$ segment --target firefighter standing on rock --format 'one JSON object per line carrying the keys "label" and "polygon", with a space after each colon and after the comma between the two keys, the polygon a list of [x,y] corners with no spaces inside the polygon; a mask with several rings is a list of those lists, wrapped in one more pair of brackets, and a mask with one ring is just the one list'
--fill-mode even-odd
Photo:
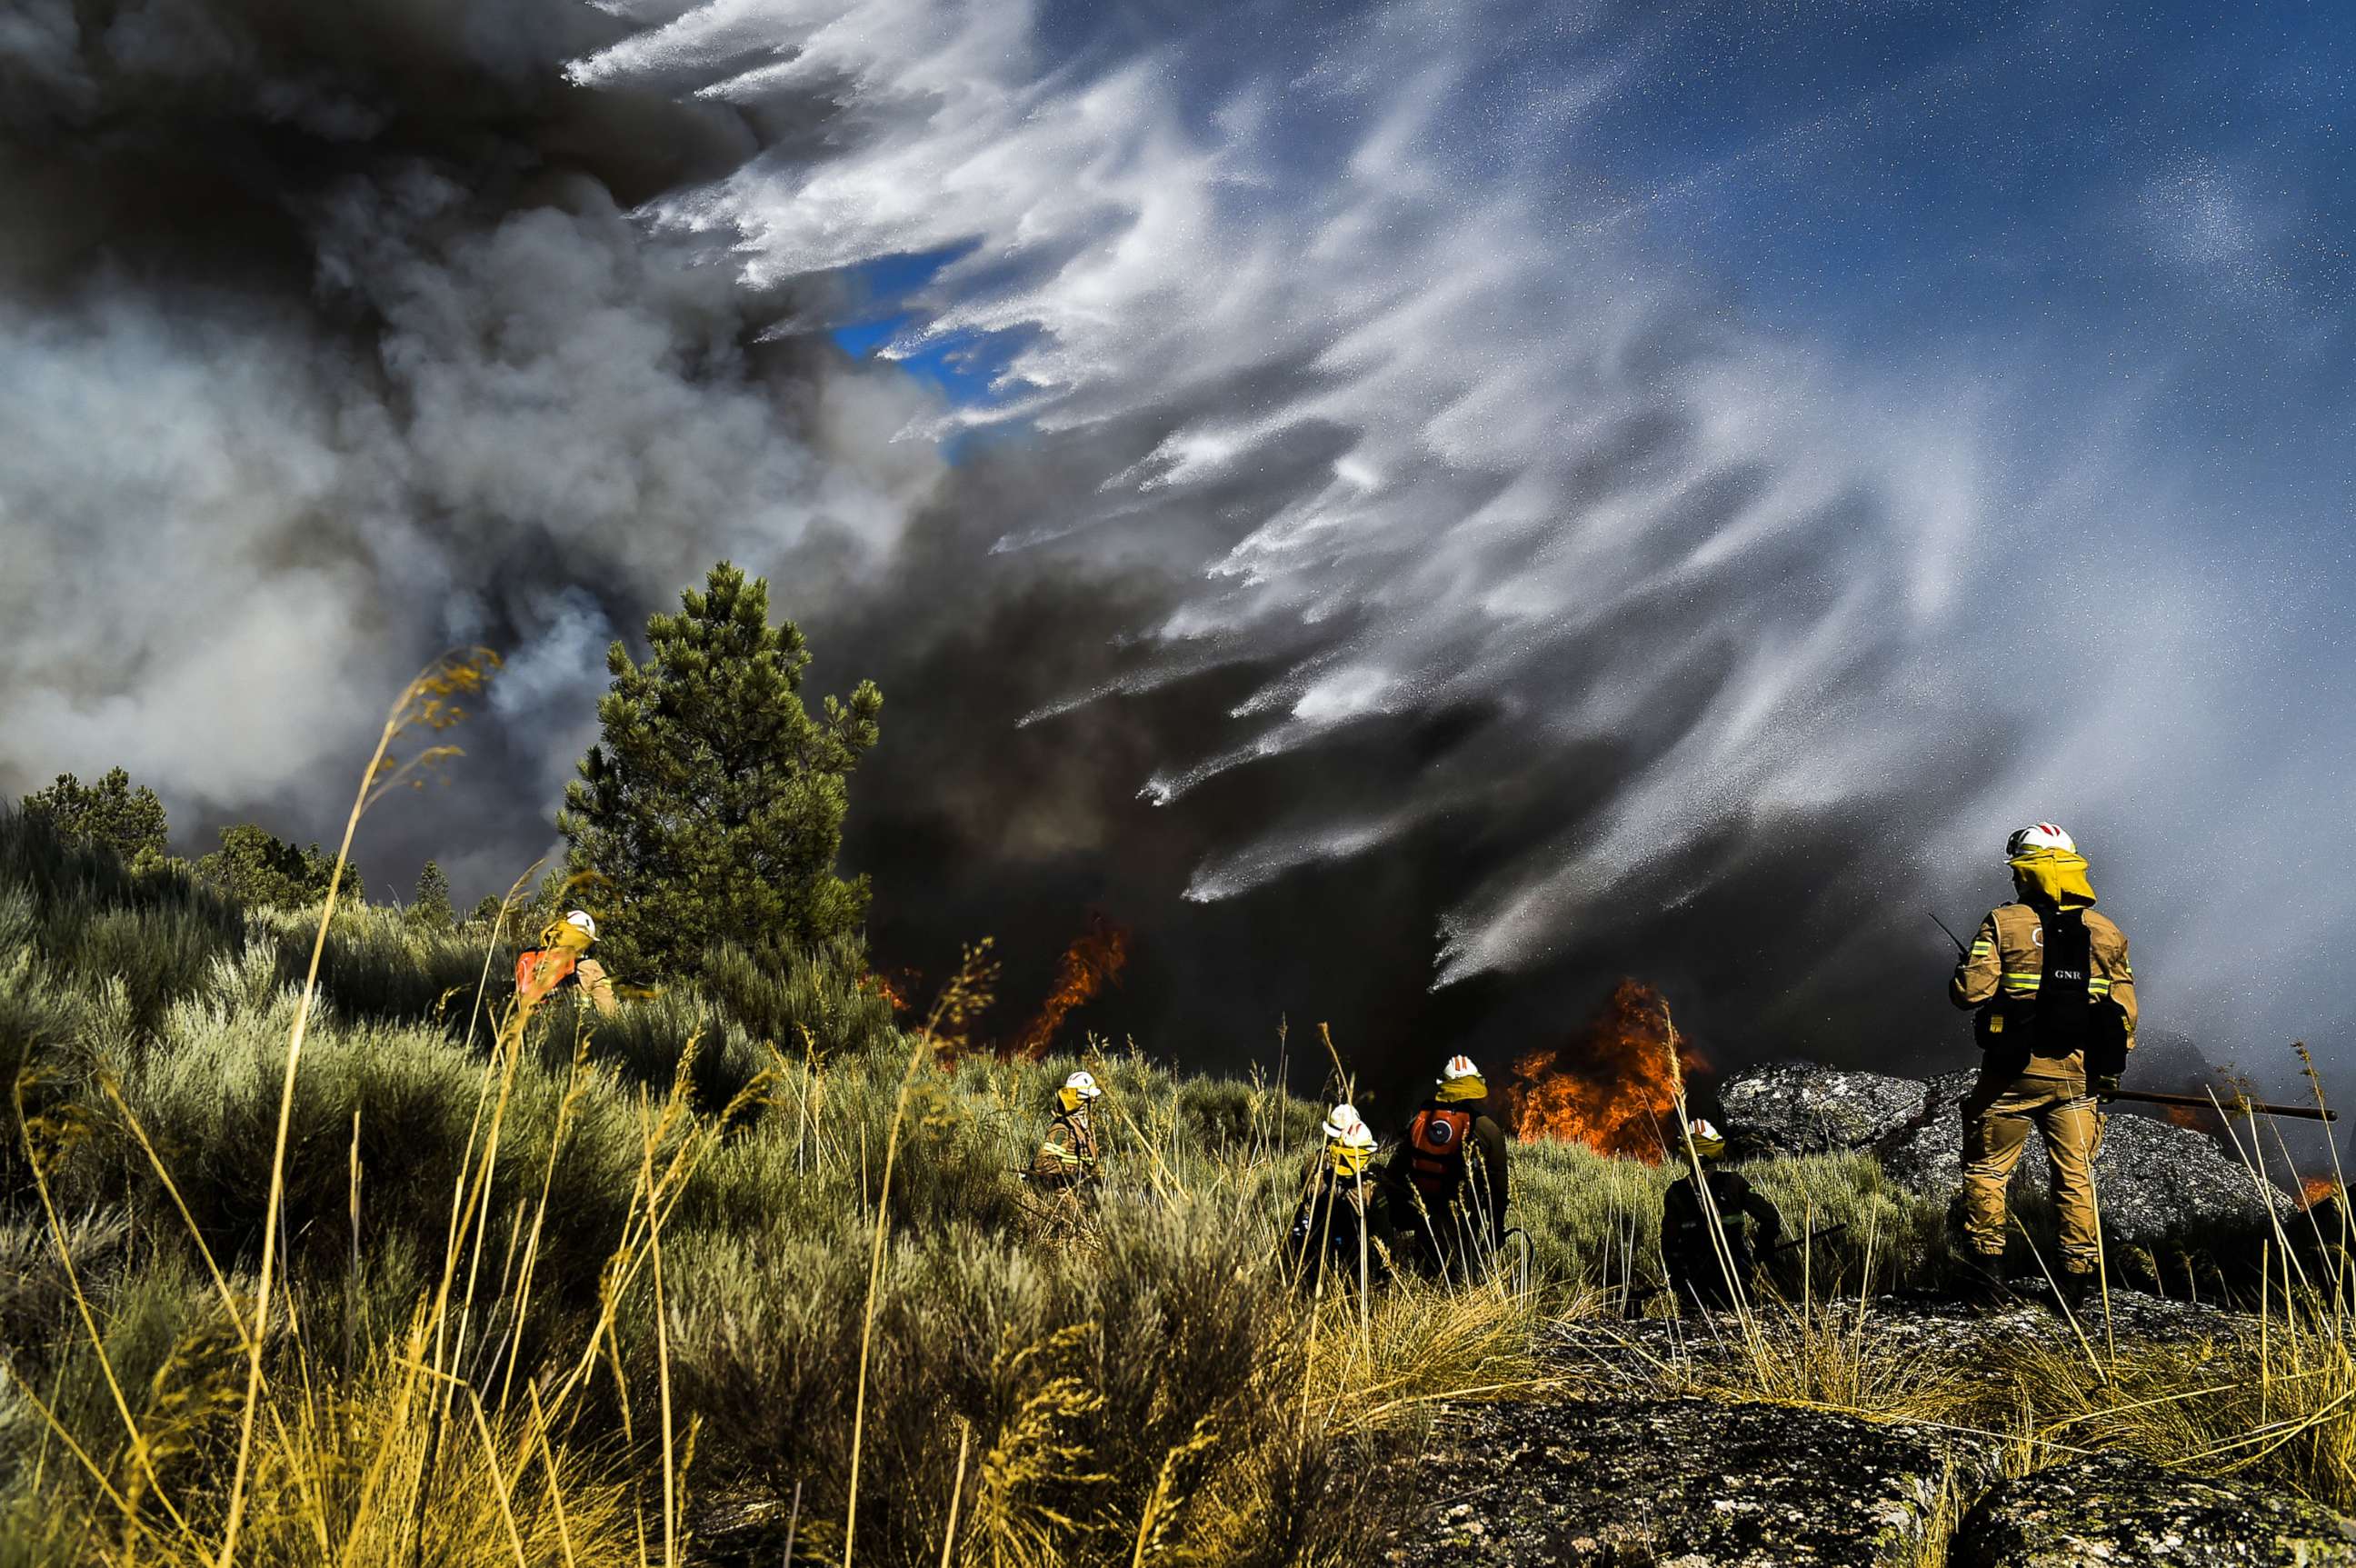
{"label": "firefighter standing on rock", "polygon": [[2092,1168],[2104,1132],[2094,1098],[2116,1091],[2138,1016],[2126,938],[2113,921],[2094,910],[2087,862],[2061,826],[2041,822],[2013,832],[2006,847],[2019,900],[1997,908],[1985,918],[1954,971],[1949,994],[1957,1006],[1975,1010],[1975,1036],[1985,1055],[1980,1078],[1963,1104],[1965,1231],[1979,1270],[1966,1281],[1966,1294],[1984,1306],[2001,1302],[2008,1220],[2005,1187],[2033,1126],[2044,1138],[2051,1167],[2053,1201],[2060,1220],[2061,1289],[2072,1305],[2083,1299],[2098,1274],[2100,1235]]}

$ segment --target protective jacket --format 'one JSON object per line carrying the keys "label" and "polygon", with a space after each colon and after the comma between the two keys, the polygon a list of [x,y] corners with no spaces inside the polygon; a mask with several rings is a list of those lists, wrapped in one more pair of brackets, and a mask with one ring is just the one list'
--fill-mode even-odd
{"label": "protective jacket", "polygon": [[[1661,1234],[1663,1262],[1670,1284],[1685,1299],[1713,1307],[1730,1305],[1726,1274],[1690,1173],[1671,1185],[1664,1195]],[[1730,1170],[1711,1169],[1707,1176],[1710,1197],[1716,1208],[1736,1280],[1746,1285],[1758,1260],[1776,1245],[1781,1234],[1781,1214],[1743,1176]]]}
{"label": "protective jacket", "polygon": [[[2086,963],[2084,999],[2092,1007],[2091,1030],[2124,1030],[2118,1048],[2131,1048],[2138,1015],[2127,939],[2113,921],[2094,908],[2042,902],[2010,902],[1991,911],[1982,922],[1969,949],[1959,960],[1950,985],[1951,999],[1960,1007],[1976,1009],[1976,1034],[1985,1050],[2012,1058],[2014,1076],[2058,1079],[2083,1078],[2086,1072],[2085,1038],[2040,1029],[2040,1003],[2046,978],[2049,925],[2052,926],[2057,953],[2072,921],[2083,923]],[[2055,1015],[2054,998],[2048,994],[2046,1013]],[[2104,1003],[2115,1004],[2116,1013],[2104,1019]]]}
{"label": "protective jacket", "polygon": [[1033,1163],[1030,1177],[1034,1184],[1056,1188],[1077,1186],[1096,1172],[1098,1147],[1085,1107],[1072,1111],[1058,1111]]}
{"label": "protective jacket", "polygon": [[1363,1251],[1369,1284],[1381,1284],[1387,1275],[1386,1206],[1373,1173],[1355,1176],[1334,1169],[1331,1162],[1322,1155],[1309,1176],[1306,1191],[1296,1209],[1287,1240],[1303,1287],[1312,1286],[1329,1265],[1355,1289]]}
{"label": "protective jacket", "polygon": [[618,1011],[618,1000],[609,976],[597,961],[562,945],[526,950],[519,957],[516,973],[519,996],[528,1004],[537,1004],[565,985],[574,985],[586,994],[601,1015],[610,1016]]}
{"label": "protective jacket", "polygon": [[1484,1092],[1478,1079],[1461,1079],[1445,1085],[1414,1115],[1385,1176],[1399,1226],[1413,1225],[1426,1242],[1426,1262],[1454,1273],[1475,1240],[1492,1251],[1502,1242],[1508,1194],[1506,1134],[1486,1112]]}

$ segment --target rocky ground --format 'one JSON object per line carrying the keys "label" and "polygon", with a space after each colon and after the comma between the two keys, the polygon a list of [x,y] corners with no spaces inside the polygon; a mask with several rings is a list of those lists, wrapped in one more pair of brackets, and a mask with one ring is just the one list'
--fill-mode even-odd
{"label": "rocky ground", "polygon": [[[2049,1568],[2084,1563],[2211,1568],[2236,1565],[2356,1564],[2356,1524],[2311,1502],[2235,1483],[2197,1478],[2129,1456],[2037,1450],[1965,1422],[1874,1421],[1811,1405],[1733,1396],[1727,1372],[1743,1359],[1736,1334],[1722,1322],[1565,1325],[1549,1338],[1550,1354],[1566,1379],[1561,1396],[1456,1412],[1427,1459],[1429,1510],[1392,1542],[1391,1562],[1527,1568],[1556,1564],[1614,1568],[1776,1568],[1794,1564]],[[1963,1316],[1934,1304],[1884,1300],[1867,1307],[1865,1327],[1883,1368],[1989,1366],[2035,1347],[2070,1354],[2077,1336],[2048,1308],[2029,1302],[1989,1317]],[[2218,1338],[2233,1326],[2213,1310],[2121,1292],[2109,1326],[2123,1343]],[[1858,1330],[1854,1305],[1837,1323],[1846,1334]]]}
{"label": "rocky ground", "polygon": [[[2190,1353],[2188,1373],[2230,1381],[2247,1370],[2231,1351],[2238,1324],[2211,1306],[2119,1288],[2102,1315],[2075,1326],[2047,1304],[2043,1284],[2023,1277],[2010,1309],[1976,1317],[1928,1298],[1841,1304],[1809,1336],[1784,1325],[1769,1376],[1727,1318],[1562,1324],[1547,1345],[1563,1382],[1557,1397],[1459,1412],[1427,1460],[1429,1511],[1392,1543],[1392,1561],[1442,1565],[1752,1568],[1794,1564],[2025,1568],[2356,1564],[2356,1523],[2312,1502],[2234,1481],[2200,1477],[2126,1455],[2029,1445],[1985,1412],[2018,1408],[2020,1367],[2165,1343]],[[2155,1117],[2111,1114],[2095,1169],[2114,1280],[2215,1278],[2280,1233],[2304,1251],[2311,1224],[2268,1173],[2258,1176],[2217,1137]],[[1869,1153],[1894,1183],[1933,1197],[1958,1190],[1966,1072],[1922,1080],[1796,1063],[1743,1069],[1718,1087],[1727,1129],[1745,1155]],[[2019,1212],[2039,1209],[2050,1174],[2034,1138],[2013,1180]],[[1848,1345],[1847,1355],[1821,1356],[1827,1338]],[[1843,1412],[1903,1411],[1906,1420]]]}

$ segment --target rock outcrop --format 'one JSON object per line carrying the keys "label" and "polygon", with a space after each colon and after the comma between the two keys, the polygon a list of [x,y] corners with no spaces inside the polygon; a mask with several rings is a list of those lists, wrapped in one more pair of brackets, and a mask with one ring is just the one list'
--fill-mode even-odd
{"label": "rock outcrop", "polygon": [[1578,1564],[1606,1568],[1792,1568],[1801,1564],[1868,1568],[1912,1561],[1927,1538],[1996,1477],[1997,1446],[1923,1425],[1874,1423],[1831,1412],[1687,1398],[1631,1398],[1472,1407],[1451,1420],[1446,1449],[1429,1460],[1422,1482],[1436,1505],[1422,1524],[1393,1543],[1392,1562],[1440,1564]]}
{"label": "rock outcrop", "polygon": [[[1976,1075],[1961,1071],[1925,1081],[1787,1062],[1738,1071],[1722,1084],[1719,1092],[1731,1135],[1752,1147],[1772,1153],[1864,1152],[1875,1155],[1890,1178],[1921,1193],[1941,1197],[1959,1189],[1963,1132],[1960,1110]],[[2202,1133],[2143,1116],[2111,1115],[2094,1170],[2107,1234],[2116,1245],[2157,1247],[2171,1241],[2264,1228],[2269,1201],[2285,1216],[2294,1208],[2287,1196],[2253,1182],[2249,1170]],[[2051,1180],[2041,1141],[2033,1137],[2014,1174],[2016,1194],[2043,1194]]]}
{"label": "rock outcrop", "polygon": [[1921,1123],[1931,1087],[1922,1081],[1870,1072],[1844,1070],[1798,1062],[1745,1069],[1725,1080],[1719,1091],[1729,1129],[1745,1150],[1787,1155],[1836,1153],[1872,1149],[1898,1129]]}
{"label": "rock outcrop", "polygon": [[[1589,1319],[1559,1323],[1540,1341],[1548,1363],[1576,1396],[1453,1409],[1439,1424],[1417,1477],[1421,1518],[1391,1539],[1388,1562],[1495,1568],[1898,1568],[1933,1560],[1964,1568],[2051,1568],[2093,1563],[2126,1568],[2356,1567],[2356,1524],[2325,1506],[2244,1481],[2204,1478],[2122,1454],[2076,1455],[2021,1478],[2005,1476],[2006,1445],[1983,1421],[1867,1420],[1797,1401],[1766,1401],[1748,1394],[1746,1355],[1725,1324]],[[1929,1362],[1966,1379],[2019,1366],[2026,1353],[2080,1354],[2076,1333],[2042,1307],[1978,1318],[1919,1301],[1888,1297],[1837,1310],[1826,1328],[1874,1364]],[[2248,1338],[2254,1320],[2180,1301],[2119,1291],[2108,1327],[2123,1348],[2177,1346],[2204,1379],[2236,1375],[2227,1345]],[[1792,1328],[1771,1315],[1763,1323],[1771,1337]],[[2011,1395],[1993,1387],[1984,1396],[2004,1405]]]}
{"label": "rock outcrop", "polygon": [[2319,1568],[2356,1563],[2356,1525],[2332,1510],[2305,1499],[2224,1481],[2197,1478],[2126,1455],[2099,1454],[1996,1485],[1965,1516],[1947,1559],[1956,1568],[2074,1568],[2083,1564],[2167,1564],[2173,1568]]}

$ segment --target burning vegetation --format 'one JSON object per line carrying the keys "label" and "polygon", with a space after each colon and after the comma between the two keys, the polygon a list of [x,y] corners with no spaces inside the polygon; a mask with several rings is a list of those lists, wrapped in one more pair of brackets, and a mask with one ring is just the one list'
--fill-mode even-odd
{"label": "burning vegetation", "polygon": [[1090,914],[1087,929],[1073,941],[1062,959],[1056,984],[1038,1013],[1017,1036],[1010,1054],[1021,1059],[1034,1060],[1045,1056],[1067,1015],[1117,982],[1127,961],[1130,939],[1128,930],[1098,913]]}
{"label": "burning vegetation", "polygon": [[860,976],[859,987],[882,998],[890,1007],[895,1017],[909,1013],[913,1005],[911,999],[921,987],[921,977],[913,970],[905,968],[892,974],[872,970]]}
{"label": "burning vegetation", "polygon": [[1674,1029],[1664,999],[1652,988],[1632,979],[1622,981],[1584,1035],[1563,1045],[1537,1047],[1517,1058],[1506,1098],[1511,1124],[1518,1139],[1583,1143],[1597,1152],[1659,1163],[1673,1134],[1675,1101],[1681,1075],[1707,1069],[1707,1064]]}

